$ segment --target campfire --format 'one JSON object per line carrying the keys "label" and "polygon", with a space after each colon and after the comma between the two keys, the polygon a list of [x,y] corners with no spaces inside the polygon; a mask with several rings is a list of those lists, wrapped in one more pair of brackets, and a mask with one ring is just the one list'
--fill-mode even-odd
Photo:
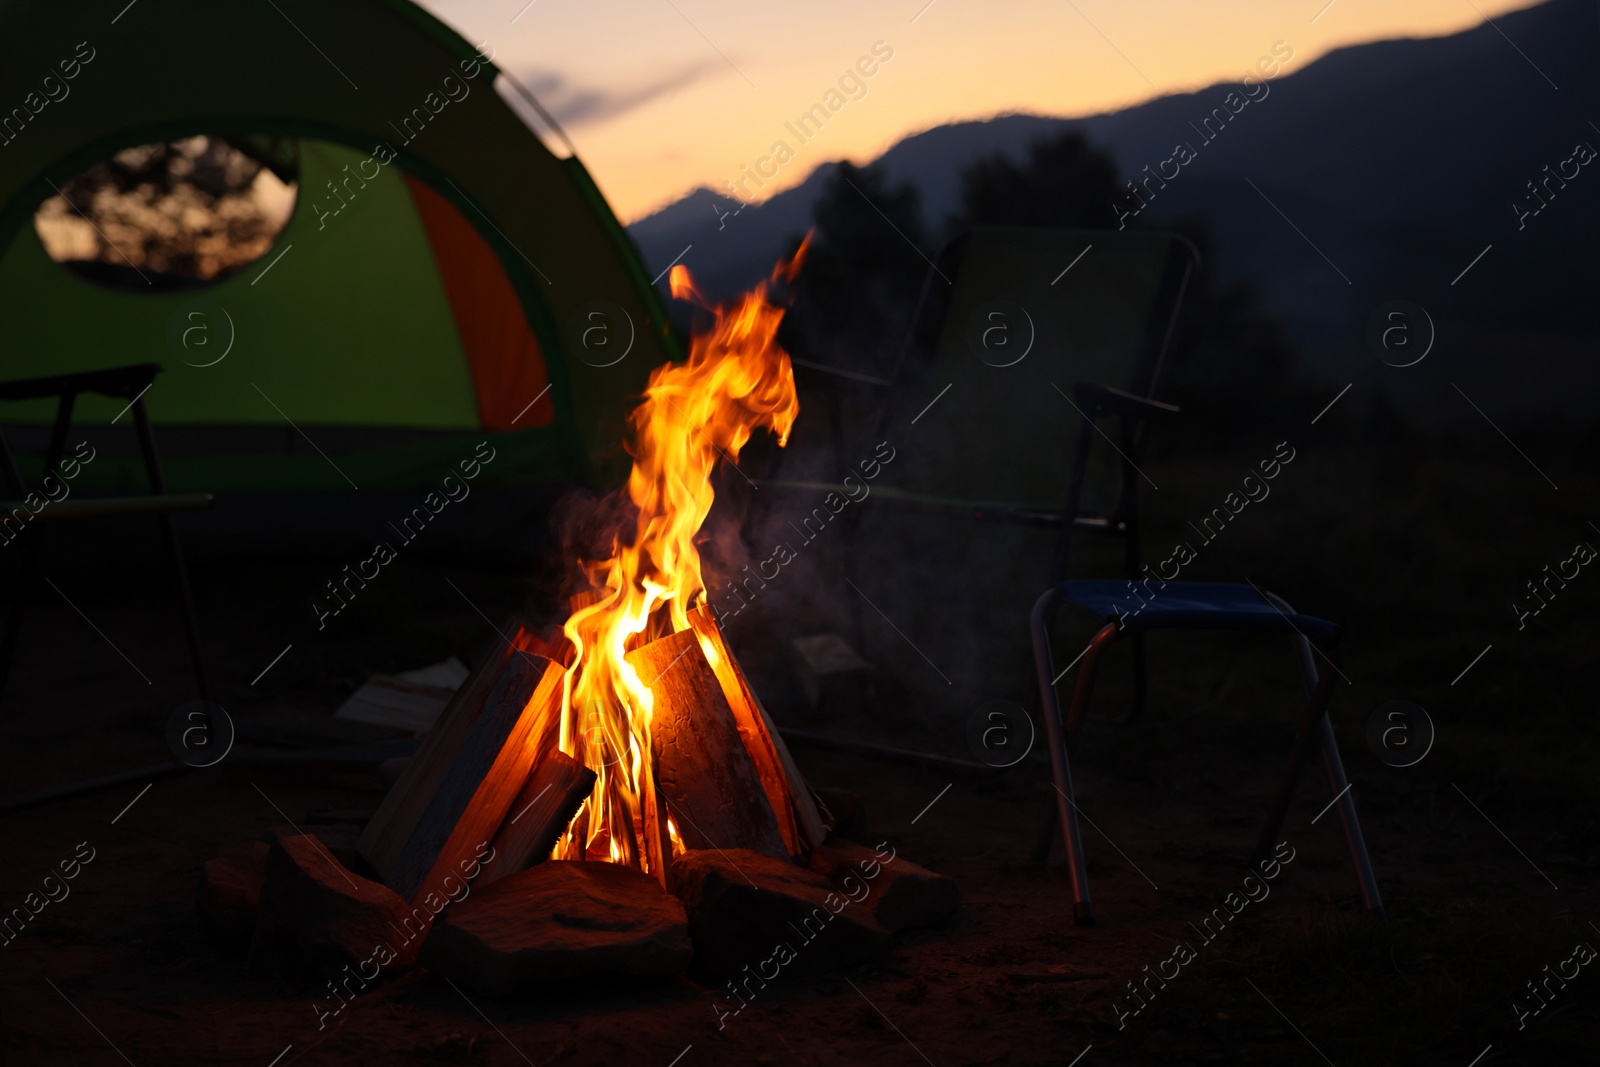
{"label": "campfire", "polygon": [[[547,859],[605,862],[637,869],[671,889],[673,857],[694,849],[751,850],[776,859],[802,861],[830,830],[827,811],[808,788],[710,612],[697,538],[713,504],[712,474],[719,463],[734,463],[755,432],[767,431],[785,445],[799,408],[790,360],[775,338],[785,310],[770,299],[766,283],[726,307],[708,307],[681,264],[671,274],[672,293],[709,309],[713,324],[693,337],[687,362],[658,367],[630,420],[633,469],[625,491],[630,518],[597,559],[577,561],[590,589],[573,597],[570,615],[558,634],[542,634],[513,619],[506,628],[507,643],[475,669],[429,733],[359,840],[358,851],[402,900],[440,899],[481,858],[480,886]],[[774,271],[772,281],[793,279],[803,248]]]}
{"label": "campfire", "polygon": [[[711,1006],[719,1029],[781,974],[828,971],[883,958],[900,930],[948,923],[959,906],[954,881],[902,859],[886,840],[873,849],[832,836],[834,818],[805,780],[737,662],[710,607],[697,540],[713,504],[712,474],[762,431],[785,443],[799,408],[790,360],[775,339],[784,312],[762,285],[729,306],[711,308],[711,326],[693,338],[688,361],[657,368],[631,420],[632,471],[610,541],[573,563],[581,580],[560,628],[507,620],[501,644],[470,673],[422,739],[349,852],[290,827],[209,860],[196,902],[204,922],[222,940],[249,940],[251,968],[272,974],[308,969],[326,979],[316,1015],[323,1024],[374,982],[419,964],[479,993],[509,996],[523,985],[607,975],[664,976],[685,972],[733,981]],[[706,305],[681,265],[671,276],[673,294]],[[805,246],[771,280],[793,279]]]}

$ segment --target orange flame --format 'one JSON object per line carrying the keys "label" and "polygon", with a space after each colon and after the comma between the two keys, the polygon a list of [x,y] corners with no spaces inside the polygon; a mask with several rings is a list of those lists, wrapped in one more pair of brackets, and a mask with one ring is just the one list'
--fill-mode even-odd
{"label": "orange flame", "polygon": [[[644,401],[631,413],[633,467],[626,490],[637,511],[631,542],[618,537],[610,558],[588,569],[602,599],[571,614],[563,630],[578,651],[564,689],[560,748],[597,771],[597,785],[554,853],[562,859],[602,859],[650,870],[653,856],[667,857],[680,848],[675,823],[667,820],[669,841],[648,823],[646,790],[653,789],[650,761],[651,691],[624,656],[646,637],[689,629],[688,613],[706,594],[695,539],[714,502],[710,478],[719,458],[733,464],[756,429],[769,429],[784,446],[799,408],[790,359],[775,340],[785,309],[769,301],[765,282],[727,307],[715,307],[712,328],[692,338],[687,362],[664,364],[651,373]],[[708,307],[681,264],[669,275],[672,294]],[[793,279],[807,246],[805,242],[791,260],[775,267],[772,281]]]}

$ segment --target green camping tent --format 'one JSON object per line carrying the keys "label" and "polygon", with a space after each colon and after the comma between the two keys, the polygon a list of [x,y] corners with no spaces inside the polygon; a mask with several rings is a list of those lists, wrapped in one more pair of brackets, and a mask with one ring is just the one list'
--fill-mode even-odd
{"label": "green camping tent", "polygon": [[[498,455],[483,479],[504,483],[613,480],[627,468],[621,445],[625,417],[652,367],[678,353],[659,299],[625,234],[579,160],[552,153],[507,101],[522,92],[493,65],[491,47],[476,48],[406,0],[281,0],[46,3],[0,2],[0,378],[13,379],[151,361],[167,367],[146,396],[172,490],[242,491],[409,487],[430,482],[487,437]],[[268,251],[242,271],[200,288],[106,287],[51,261],[32,222],[41,204],[84,168],[131,146],[197,136],[298,138],[298,194],[292,214]],[[52,417],[50,404],[0,408],[0,418],[23,445]],[[138,485],[134,468],[111,457],[85,470],[96,483]],[[75,422],[109,423],[123,403],[84,397]]]}

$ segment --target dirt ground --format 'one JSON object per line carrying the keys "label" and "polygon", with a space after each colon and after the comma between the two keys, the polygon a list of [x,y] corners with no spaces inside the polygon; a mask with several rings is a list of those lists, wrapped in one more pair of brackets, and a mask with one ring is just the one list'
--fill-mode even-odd
{"label": "dirt ground", "polygon": [[[1486,825],[1434,808],[1447,798],[1396,792],[1365,803],[1374,854],[1394,917],[1386,928],[1361,914],[1333,817],[1312,823],[1323,801],[1308,788],[1285,833],[1295,853],[1260,904],[1252,904],[1208,947],[1190,930],[1242,880],[1239,862],[1265,790],[1237,791],[1261,769],[1217,746],[1179,752],[1146,782],[1085,773],[1090,832],[1090,872],[1100,919],[1096,928],[1074,928],[1064,870],[1027,864],[1046,799],[1028,780],[984,785],[851,756],[799,752],[812,780],[851,786],[864,796],[871,839],[959,880],[963,912],[954,927],[903,935],[890,962],[820,979],[780,979],[719,1028],[716,991],[687,981],[533,990],[513,1001],[472,1000],[425,974],[362,997],[320,1030],[311,989],[246,976],[243,959],[206,941],[191,906],[198,865],[218,848],[290,820],[314,830],[313,812],[374,805],[382,793],[372,774],[245,767],[159,782],[113,825],[138,786],[6,819],[10,899],[87,840],[97,852],[65,900],[52,904],[5,951],[2,1047],[6,1063],[273,1063],[380,1063],[1035,1064],[1081,1062],[1314,1062],[1310,1043],[1337,1062],[1466,1063],[1489,1043],[1509,1051],[1503,1062],[1579,1062],[1577,1040],[1593,1041],[1593,991],[1572,986],[1570,1012],[1522,1039],[1536,1056],[1517,1057],[1510,1000],[1569,946],[1549,929],[1560,913],[1597,915],[1593,860],[1543,865],[1562,890],[1557,895]],[[1184,940],[1201,953],[1147,1008],[1117,1028],[1109,1002]],[[1501,954],[1514,947],[1456,929],[1515,913],[1521,934],[1550,939],[1520,970]],[[1500,828],[1527,845],[1539,842],[1537,824],[1507,819]],[[1495,1001],[1475,1005],[1460,994],[1477,986],[1498,991]],[[1560,1030],[1574,1058],[1551,1056]],[[1404,987],[1403,1003],[1386,1002],[1383,986]],[[1423,996],[1434,1014],[1410,1017]],[[1435,935],[1456,941],[1441,953]]]}
{"label": "dirt ground", "polygon": [[[1076,762],[1099,925],[1076,928],[1059,843],[1044,867],[1029,862],[1050,802],[1048,770],[1037,753],[1005,774],[955,774],[795,745],[796,760],[814,785],[857,792],[866,814],[862,839],[958,879],[963,907],[953,927],[902,934],[890,961],[820,978],[781,977],[719,1028],[716,991],[687,980],[569,984],[499,1001],[468,999],[440,979],[418,972],[361,997],[320,1030],[311,987],[248,976],[242,956],[207,940],[192,904],[200,864],[220,850],[286,823],[346,841],[384,794],[372,765],[260,758],[373,735],[334,726],[330,712],[369,672],[406,668],[483,647],[490,619],[522,605],[526,573],[409,561],[319,638],[307,632],[303,591],[317,588],[338,562],[200,556],[195,566],[208,647],[243,739],[220,766],[0,815],[0,904],[13,908],[63,861],[93,849],[71,886],[0,950],[0,1059],[6,1064],[657,1064],[1172,1064],[1592,1064],[1600,980],[1588,967],[1562,985],[1549,979],[1581,940],[1600,945],[1600,869],[1590,807],[1513,763],[1503,742],[1461,740],[1414,769],[1387,768],[1367,751],[1363,703],[1341,696],[1335,717],[1389,913],[1386,924],[1363,914],[1326,783],[1308,774],[1282,836],[1293,853],[1262,902],[1248,904],[1210,944],[1189,931],[1243,883],[1245,856],[1289,745],[1294,677],[1259,692],[1247,682],[1278,646],[1201,644],[1177,677],[1192,699],[1176,705],[1158,688],[1150,720],[1128,729],[1091,724]],[[163,762],[162,726],[191,692],[181,639],[159,567],[108,571],[67,543],[47,555],[44,568],[64,593],[30,615],[0,721],[0,766],[8,795]],[[748,656],[779,720],[808,727],[793,684],[754,650]],[[1137,1012],[1127,984],[1154,972],[1185,941],[1197,954]],[[898,743],[970,758],[957,742],[904,728]],[[133,560],[160,559],[132,528],[117,550]],[[1550,982],[1539,1012],[1527,984]]]}

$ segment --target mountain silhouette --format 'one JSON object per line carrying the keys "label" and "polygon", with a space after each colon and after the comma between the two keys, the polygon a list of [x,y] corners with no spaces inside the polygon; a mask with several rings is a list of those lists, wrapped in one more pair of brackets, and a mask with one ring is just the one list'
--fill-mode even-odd
{"label": "mountain silhouette", "polygon": [[[1550,410],[1549,389],[1568,374],[1587,396],[1571,410],[1591,418],[1600,377],[1591,368],[1593,329],[1587,308],[1593,298],[1600,213],[1600,166],[1576,163],[1575,145],[1600,146],[1599,18],[1593,0],[1549,0],[1449,37],[1379,41],[1335,50],[1308,64],[1295,59],[1236,115],[1223,103],[1238,82],[1160,98],[1114,113],[1073,120],[1017,114],[937,127],[901,140],[869,165],[918,190],[929,229],[939,233],[956,202],[961,171],[979,158],[999,152],[1017,159],[1037,137],[1075,128],[1112,156],[1127,182],[1173,171],[1174,148],[1187,143],[1193,156],[1165,186],[1152,180],[1138,226],[1188,217],[1205,220],[1215,237],[1215,264],[1221,276],[1252,282],[1268,312],[1284,320],[1311,381],[1385,381],[1403,406],[1450,406],[1461,398],[1434,396],[1441,381],[1488,394],[1506,417]],[[835,164],[827,162],[794,187],[731,215],[739,203],[703,188],[628,228],[654,274],[679,255],[714,297],[750,287],[809,225],[812,207]],[[1437,332],[1435,352],[1402,382],[1367,349],[1365,327],[1378,306],[1396,298],[1424,306]],[[1486,379],[1512,348],[1530,373],[1508,382]]]}

